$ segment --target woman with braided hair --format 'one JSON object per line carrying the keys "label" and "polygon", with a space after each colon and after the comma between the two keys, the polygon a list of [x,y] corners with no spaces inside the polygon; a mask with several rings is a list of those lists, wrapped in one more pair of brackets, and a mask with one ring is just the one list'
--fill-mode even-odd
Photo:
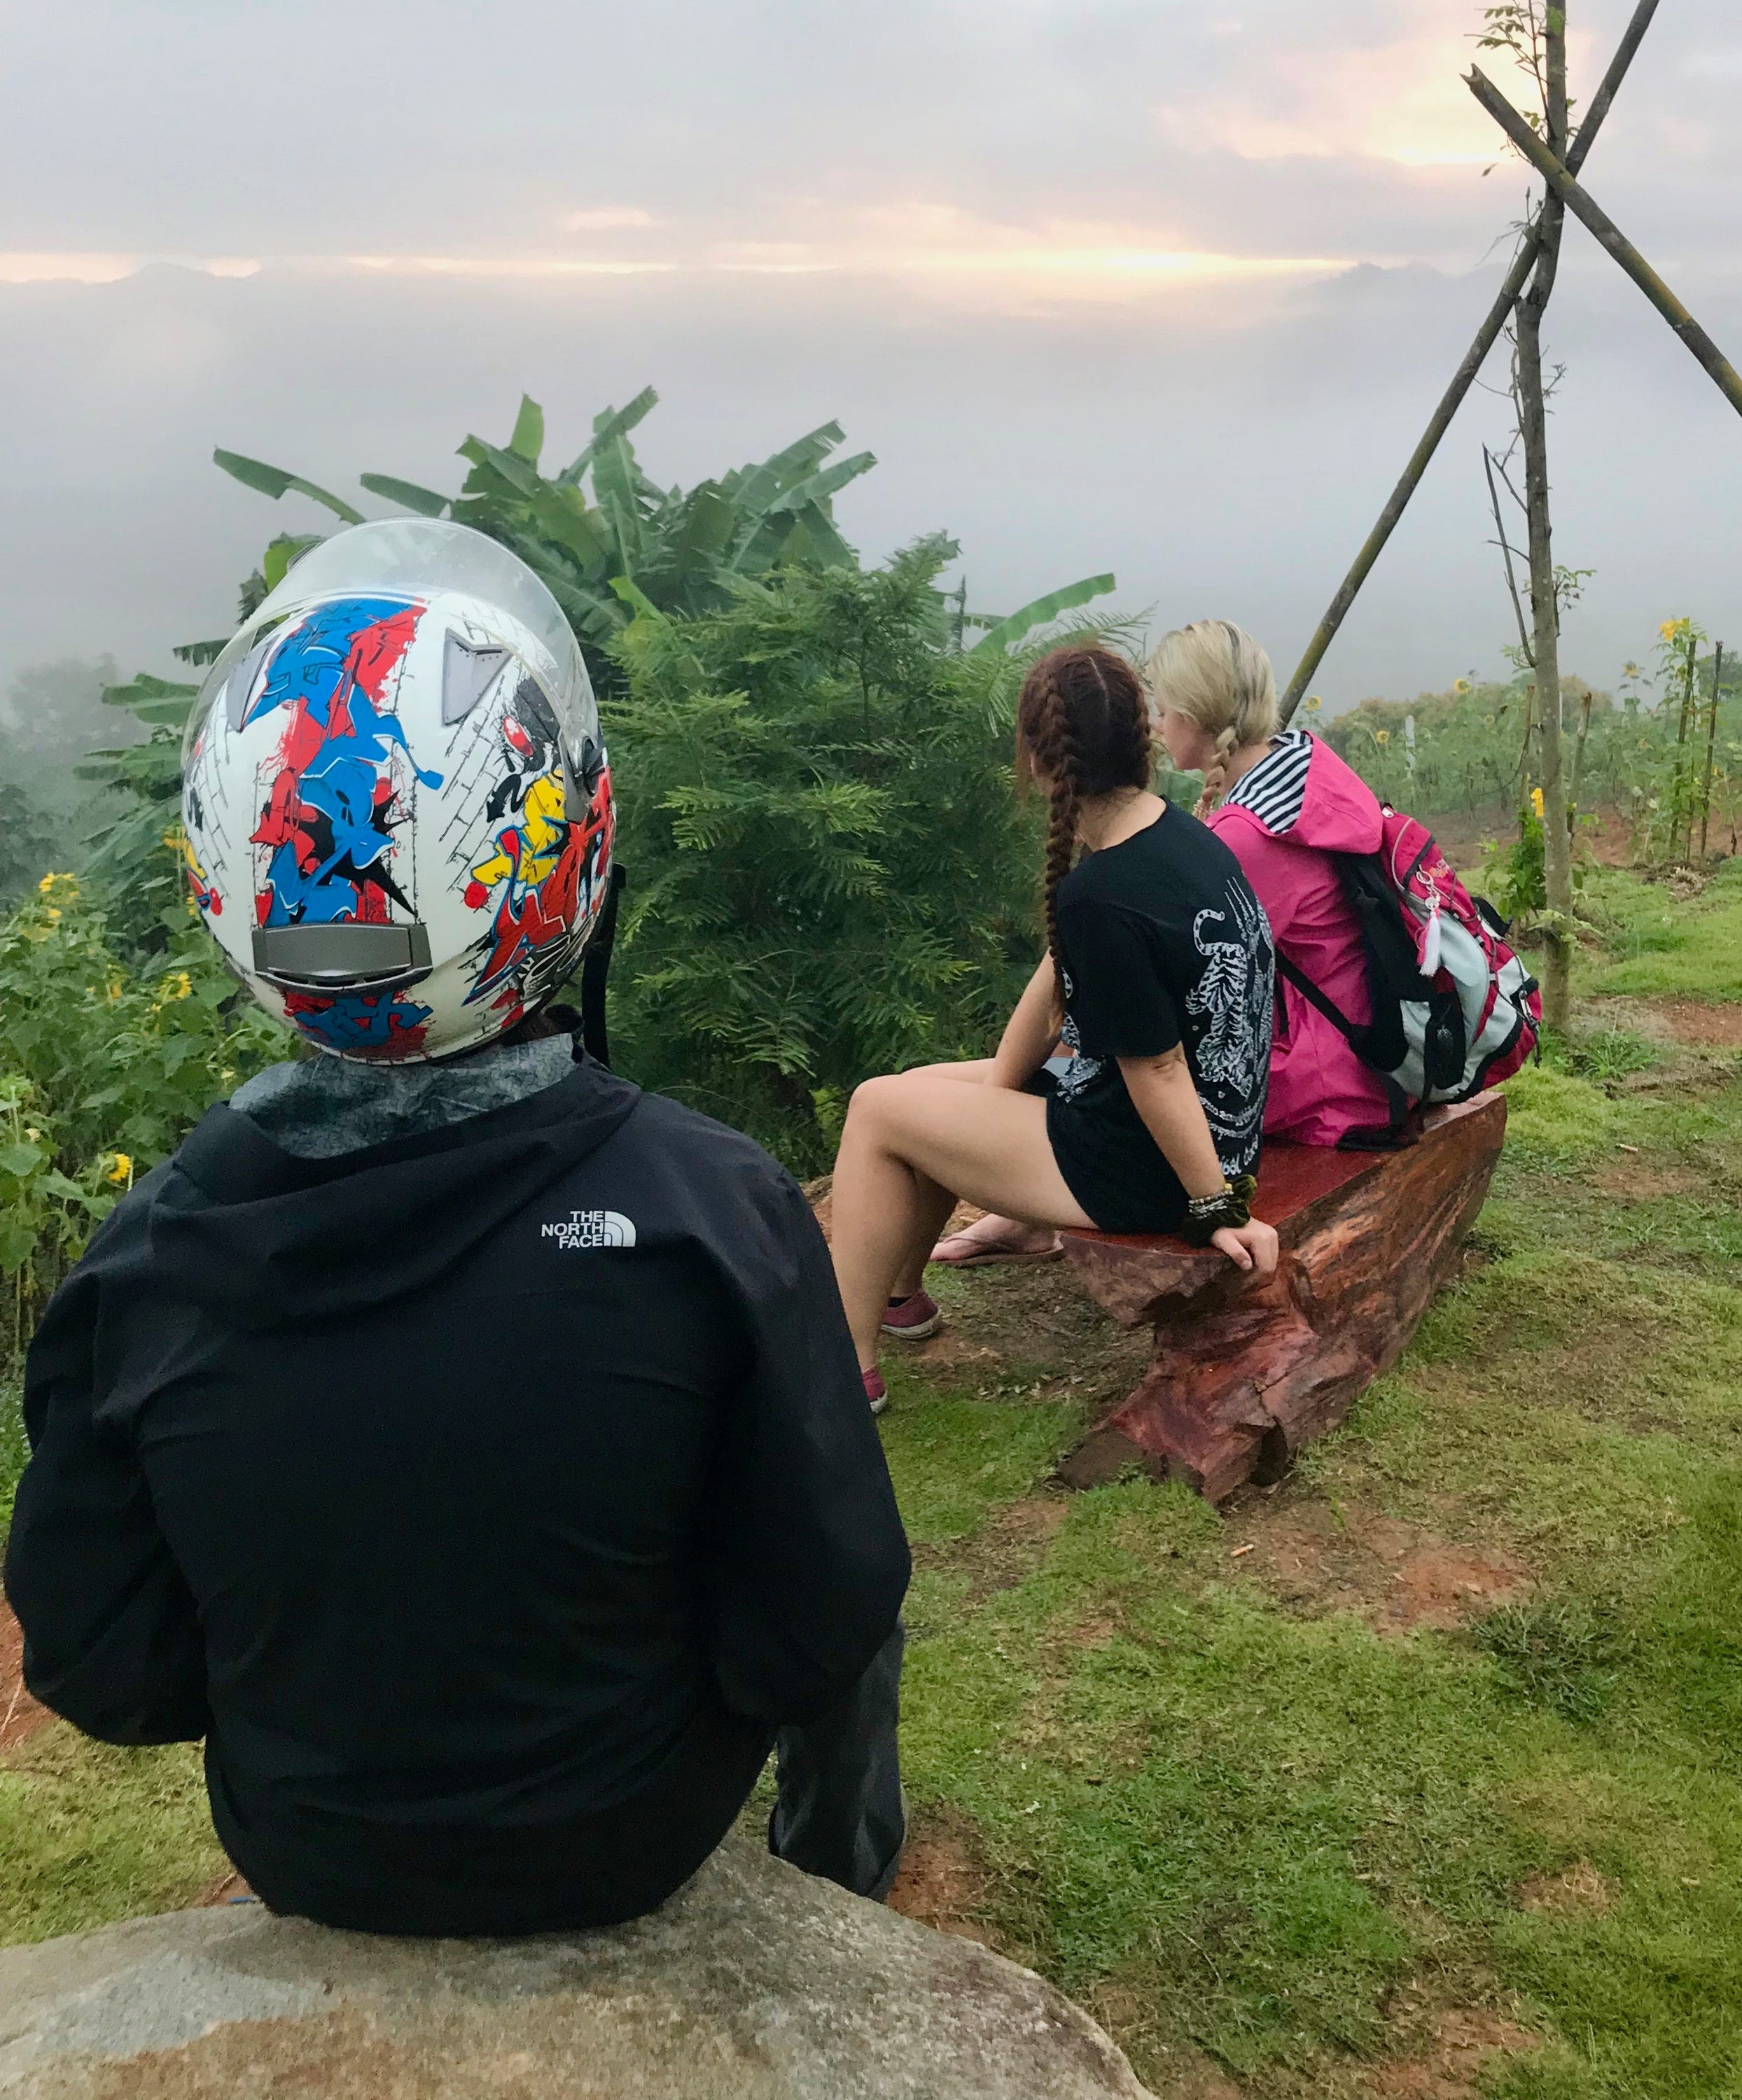
{"label": "woman with braided hair", "polygon": [[1303,977],[1357,1028],[1373,1014],[1362,929],[1341,880],[1337,855],[1374,854],[1382,844],[1382,808],[1373,792],[1329,746],[1300,729],[1281,729],[1271,661],[1257,640],[1230,623],[1205,620],[1165,636],[1147,661],[1149,684],[1161,712],[1161,736],[1175,766],[1205,775],[1198,814],[1235,854],[1267,914],[1284,976],[1273,1045],[1266,1130],[1270,1136],[1309,1145],[1360,1149],[1393,1144],[1406,1100],[1393,1097],[1386,1079],[1365,1064],[1334,1023],[1298,989]]}
{"label": "woman with braided hair", "polygon": [[1026,677],[1018,703],[1018,780],[1046,794],[1050,815],[1045,874],[1047,950],[990,1060],[922,1069],[866,1081],[853,1094],[833,1178],[833,1252],[838,1280],[873,1410],[886,1404],[875,1357],[880,1332],[913,1336],[934,1330],[939,1317],[920,1281],[935,1235],[960,1198],[1033,1228],[1182,1233],[1262,1275],[1276,1266],[1276,1234],[1248,1208],[1263,1118],[1273,984],[1272,950],[1263,914],[1232,855],[1194,818],[1152,792],[1149,703],[1132,665],[1100,647],[1066,647],[1039,660]]}

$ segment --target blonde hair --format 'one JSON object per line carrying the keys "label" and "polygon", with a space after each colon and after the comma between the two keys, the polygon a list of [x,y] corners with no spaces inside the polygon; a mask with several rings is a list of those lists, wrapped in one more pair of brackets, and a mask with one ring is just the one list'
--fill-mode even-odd
{"label": "blonde hair", "polygon": [[1196,812],[1200,817],[1216,807],[1222,795],[1229,762],[1237,750],[1267,740],[1278,732],[1280,719],[1274,670],[1267,653],[1253,637],[1230,622],[1203,620],[1165,635],[1147,660],[1146,674],[1158,706],[1182,712],[1215,737]]}

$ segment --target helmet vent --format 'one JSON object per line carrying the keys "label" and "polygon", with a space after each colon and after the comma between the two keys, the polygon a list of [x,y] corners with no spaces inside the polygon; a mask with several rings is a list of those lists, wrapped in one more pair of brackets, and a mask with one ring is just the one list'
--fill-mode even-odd
{"label": "helmet vent", "polygon": [[511,652],[500,645],[472,644],[450,629],[445,636],[443,673],[441,717],[444,726],[458,723],[468,715],[498,674]]}
{"label": "helmet vent", "polygon": [[260,638],[229,674],[225,685],[225,704],[228,728],[232,734],[238,733],[244,726],[248,704],[261,666],[272,644],[280,623],[275,621],[267,633]]}
{"label": "helmet vent", "polygon": [[430,973],[431,953],[427,930],[422,924],[393,924],[349,922],[254,929],[253,964],[257,975],[285,989],[340,990],[363,987],[383,988],[415,982]]}

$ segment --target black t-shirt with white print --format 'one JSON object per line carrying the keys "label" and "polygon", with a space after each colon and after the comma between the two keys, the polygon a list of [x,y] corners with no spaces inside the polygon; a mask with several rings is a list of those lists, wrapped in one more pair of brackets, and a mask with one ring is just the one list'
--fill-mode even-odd
{"label": "black t-shirt with white print", "polygon": [[1063,1043],[1070,1061],[1049,1083],[1048,1133],[1063,1176],[1081,1207],[1103,1230],[1132,1233],[1174,1230],[1185,1215],[1186,1193],[1138,1114],[1116,1060],[1161,1055],[1181,1043],[1225,1172],[1231,1179],[1257,1167],[1269,1072],[1275,958],[1268,923],[1232,852],[1186,811],[1168,805],[1156,822],[1125,841],[1090,854],[1060,884],[1057,900],[1058,940],[1066,1000]]}

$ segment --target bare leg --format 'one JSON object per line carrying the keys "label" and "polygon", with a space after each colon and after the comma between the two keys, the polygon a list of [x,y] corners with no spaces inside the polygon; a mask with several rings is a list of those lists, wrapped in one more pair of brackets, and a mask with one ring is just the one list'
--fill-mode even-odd
{"label": "bare leg", "polygon": [[[917,1194],[922,1207],[930,1202],[934,1219],[930,1239],[922,1248],[917,1246],[893,1279],[887,1295],[891,1299],[904,1298],[920,1290],[931,1249],[959,1200],[956,1193],[916,1174]],[[984,1085],[993,1068],[993,1060],[985,1059],[918,1067],[900,1076],[908,1079],[920,1077]],[[922,1207],[918,1214],[922,1220],[928,1214]]]}
{"label": "bare leg", "polygon": [[1093,1226],[1062,1179],[1046,1134],[1046,1104],[1036,1096],[922,1070],[868,1081],[855,1092],[841,1141],[833,1184],[832,1242],[838,1282],[862,1368],[874,1365],[879,1325],[895,1280],[922,1262],[947,1211],[939,1211],[943,1197],[959,1197],[1035,1224],[1091,1229]]}
{"label": "bare leg", "polygon": [[888,1294],[891,1299],[906,1298],[921,1288],[930,1251],[959,1200],[954,1192],[915,1172],[916,1210],[914,1229],[919,1235],[892,1282]]}

